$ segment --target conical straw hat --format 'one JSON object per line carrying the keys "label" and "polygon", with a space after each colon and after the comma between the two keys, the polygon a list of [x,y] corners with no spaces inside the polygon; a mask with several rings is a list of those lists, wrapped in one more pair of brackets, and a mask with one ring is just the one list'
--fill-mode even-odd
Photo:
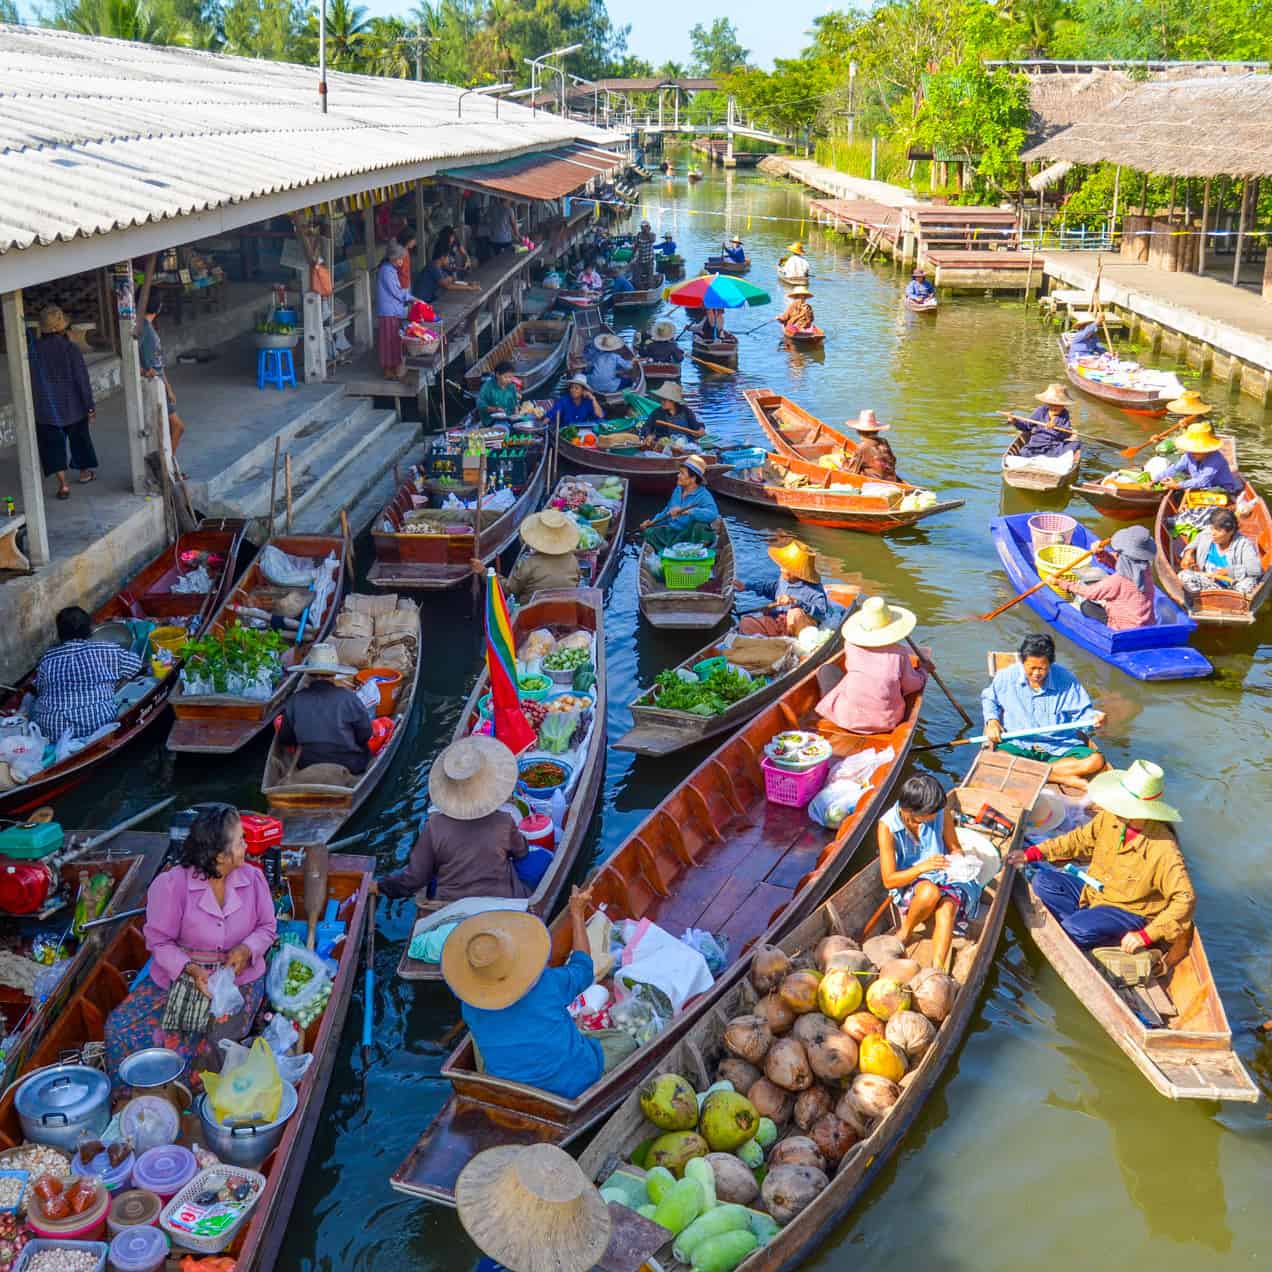
{"label": "conical straw hat", "polygon": [[541,512],[529,515],[522,521],[519,530],[523,542],[539,553],[547,555],[565,555],[577,549],[579,538],[579,528],[575,521],[559,510],[550,508]]}
{"label": "conical straw hat", "polygon": [[1211,405],[1205,402],[1198,391],[1194,389],[1188,389],[1180,397],[1167,403],[1166,408],[1170,413],[1186,416],[1196,416],[1210,413],[1213,409]]}
{"label": "conical straw hat", "polygon": [[784,544],[769,547],[767,551],[770,558],[786,573],[809,583],[816,584],[820,582],[820,576],[816,568],[816,553],[799,540],[792,540]]}
{"label": "conical straw hat", "polygon": [[518,772],[516,760],[509,748],[496,739],[481,735],[474,735],[452,743],[433,763],[429,776],[429,796],[439,811],[457,820],[476,820],[491,814],[510,798],[516,786]]}
{"label": "conical straw hat", "polygon": [[1177,450],[1193,454],[1214,452],[1222,449],[1222,442],[1214,433],[1212,424],[1207,420],[1198,418],[1193,420],[1177,439],[1175,444]]}

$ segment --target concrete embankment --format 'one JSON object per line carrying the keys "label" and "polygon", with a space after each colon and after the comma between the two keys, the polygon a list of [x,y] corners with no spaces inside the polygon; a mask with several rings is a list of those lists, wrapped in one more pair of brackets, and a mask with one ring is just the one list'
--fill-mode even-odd
{"label": "concrete embankment", "polygon": [[778,155],[769,155],[760,164],[758,169],[770,175],[790,178],[831,197],[843,199],[862,199],[897,208],[920,202],[911,191],[889,183],[854,177],[806,159],[799,159]]}

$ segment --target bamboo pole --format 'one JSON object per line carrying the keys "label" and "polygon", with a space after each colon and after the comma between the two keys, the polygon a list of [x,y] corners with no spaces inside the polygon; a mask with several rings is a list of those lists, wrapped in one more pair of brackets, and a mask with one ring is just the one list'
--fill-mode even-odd
{"label": "bamboo pole", "polygon": [[1248,177],[1243,182],[1242,197],[1238,217],[1232,280],[1234,286],[1239,285],[1248,211],[1250,199],[1251,183]]}
{"label": "bamboo pole", "polygon": [[291,535],[293,527],[293,495],[292,472],[292,458],[289,451],[284,458],[285,498],[286,502],[285,521],[286,532]]}
{"label": "bamboo pole", "polygon": [[1197,270],[1198,275],[1204,275],[1206,264],[1206,233],[1210,207],[1211,185],[1211,178],[1206,178],[1203,190],[1203,203],[1201,216],[1200,235],[1198,245]]}
{"label": "bamboo pole", "polygon": [[273,458],[270,494],[270,500],[268,512],[268,537],[272,539],[274,535],[275,525],[275,509],[281,441],[281,437],[276,434]]}

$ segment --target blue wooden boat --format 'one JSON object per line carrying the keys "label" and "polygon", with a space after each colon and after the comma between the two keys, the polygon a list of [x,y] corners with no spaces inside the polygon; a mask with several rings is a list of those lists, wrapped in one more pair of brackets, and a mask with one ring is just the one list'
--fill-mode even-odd
{"label": "blue wooden boat", "polygon": [[[1156,593],[1156,622],[1152,627],[1116,632],[1101,623],[1088,618],[1049,588],[1044,588],[1027,598],[1026,604],[1072,642],[1138,680],[1162,680],[1206,677],[1214,671],[1207,658],[1187,645],[1198,624],[1159,588]],[[993,518],[990,528],[995,547],[1014,586],[1022,592],[1039,582],[1028,525],[1030,513]],[[1071,541],[1074,547],[1088,549],[1098,541],[1086,528],[1078,524]]]}

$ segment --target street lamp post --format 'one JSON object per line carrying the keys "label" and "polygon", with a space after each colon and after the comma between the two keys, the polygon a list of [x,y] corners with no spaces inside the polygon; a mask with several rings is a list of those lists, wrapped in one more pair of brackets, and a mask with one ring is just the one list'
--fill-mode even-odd
{"label": "street lamp post", "polygon": [[[532,72],[531,87],[535,89],[537,82],[537,71],[549,58],[566,56],[583,48],[583,43],[576,43],[571,45],[552,50],[533,59],[523,58],[524,62],[531,66]],[[549,68],[562,77],[561,104],[562,115],[564,113],[564,99],[565,95],[564,74],[559,68]],[[537,112],[537,99],[532,96],[532,110]]]}
{"label": "street lamp post", "polygon": [[855,60],[851,60],[849,64],[849,90],[848,113],[848,131],[850,140],[854,135],[854,103],[855,79],[857,74],[858,66]]}
{"label": "street lamp post", "polygon": [[[462,103],[464,98],[469,95],[482,95],[495,94],[512,88],[513,84],[507,82],[467,89],[460,93],[457,99],[457,118],[462,118]],[[496,118],[499,118],[499,100],[496,96]]]}

